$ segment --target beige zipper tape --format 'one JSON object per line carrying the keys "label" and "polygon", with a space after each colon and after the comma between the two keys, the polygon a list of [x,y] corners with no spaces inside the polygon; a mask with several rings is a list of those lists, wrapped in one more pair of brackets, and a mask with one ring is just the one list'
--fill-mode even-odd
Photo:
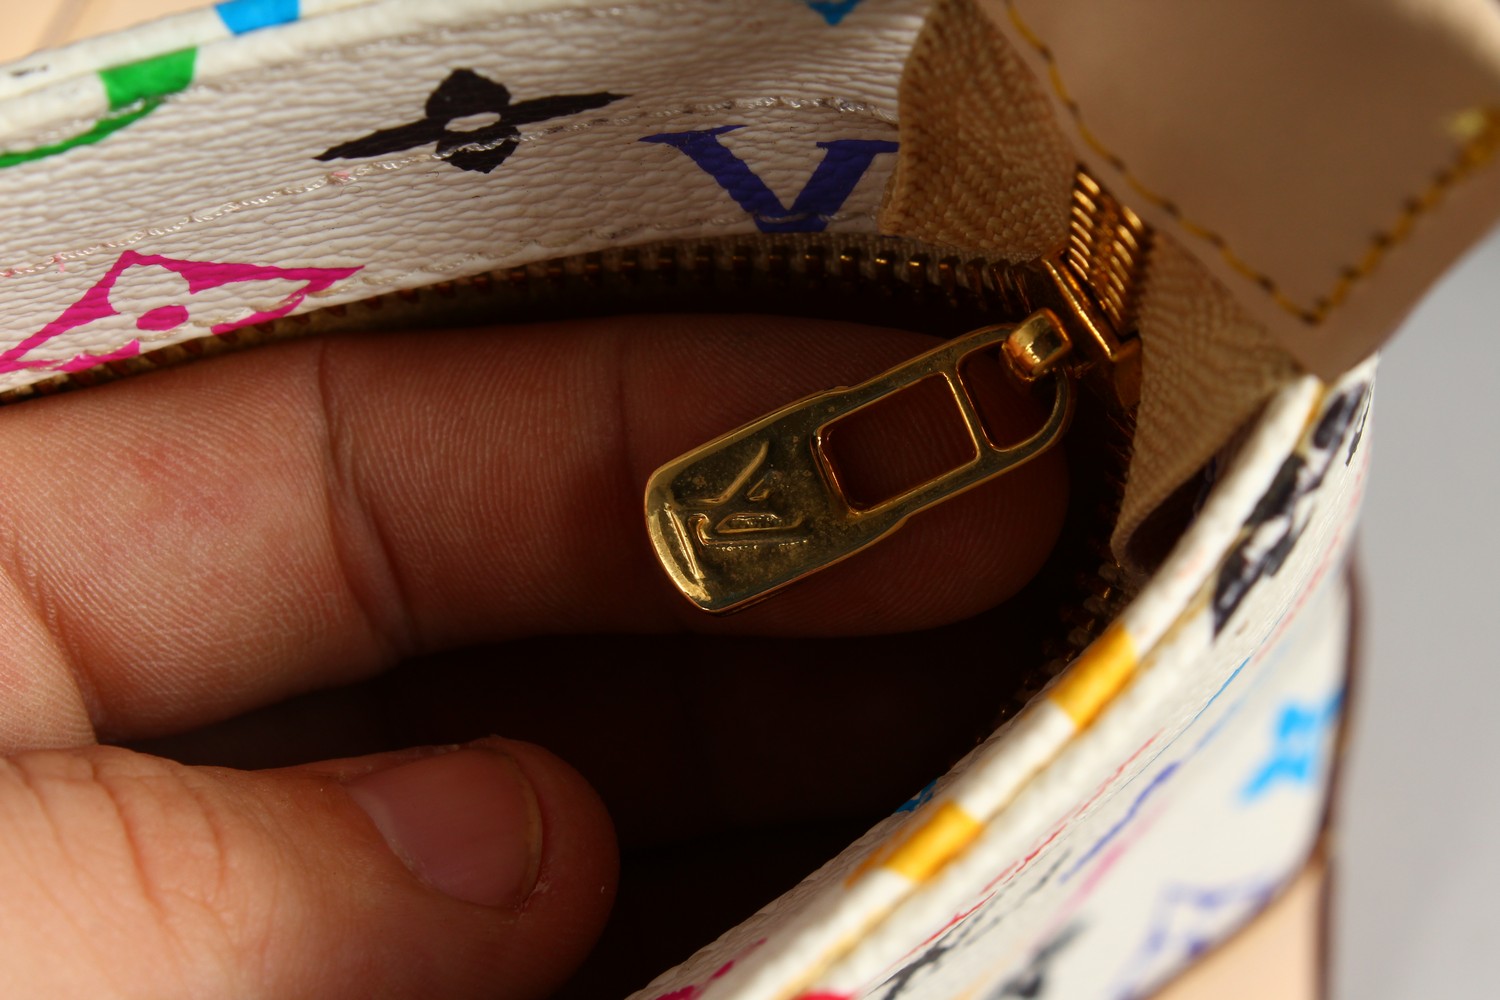
{"label": "beige zipper tape", "polygon": [[1067,240],[1069,185],[1079,163],[1153,232],[1136,313],[1145,362],[1136,448],[1113,549],[1129,568],[1145,573],[1159,557],[1148,517],[1301,369],[1328,379],[1358,362],[1386,339],[1432,281],[1500,216],[1500,170],[1491,159],[1500,141],[1500,9],[1485,0],[1353,0],[1198,3],[1187,0],[1125,5],[1095,0],[936,0],[902,79],[902,152],[881,216],[884,230],[1018,259],[1055,253]]}

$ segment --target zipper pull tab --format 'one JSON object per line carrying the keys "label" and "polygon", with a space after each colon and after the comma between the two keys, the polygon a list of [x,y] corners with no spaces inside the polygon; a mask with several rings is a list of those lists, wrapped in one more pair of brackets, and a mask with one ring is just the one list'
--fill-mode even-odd
{"label": "zipper pull tab", "polygon": [[[714,440],[659,468],[649,479],[645,499],[647,527],[657,557],[682,594],[704,611],[719,613],[741,609],[798,580],[846,558],[893,532],[914,514],[1024,464],[1054,446],[1065,432],[1075,406],[1072,380],[1059,363],[1071,352],[1071,342],[1054,314],[1042,309],[1017,326],[990,326],[965,334],[857,386],[824,391],[789,405]],[[831,424],[933,375],[945,379],[976,453],[970,461],[877,504],[859,507],[847,496],[825,449]],[[960,368],[969,357],[997,345],[1014,376],[1028,383],[1050,373],[1055,386],[1054,404],[1043,426],[1029,438],[1007,447],[990,440]]]}

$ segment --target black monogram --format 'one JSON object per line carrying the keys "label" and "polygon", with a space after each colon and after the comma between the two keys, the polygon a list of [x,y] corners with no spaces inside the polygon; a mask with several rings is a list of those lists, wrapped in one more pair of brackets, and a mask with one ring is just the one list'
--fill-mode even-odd
{"label": "black monogram", "polygon": [[1290,455],[1242,527],[1239,540],[1227,556],[1217,575],[1213,604],[1214,630],[1216,637],[1258,580],[1277,575],[1302,535],[1311,517],[1305,500],[1321,486],[1338,456],[1339,445],[1350,435],[1344,465],[1350,463],[1360,442],[1371,397],[1371,387],[1367,382],[1344,391],[1332,399],[1315,427],[1307,452]]}
{"label": "black monogram", "polygon": [[[509,89],[469,69],[456,69],[428,96],[422,120],[386,129],[331,147],[315,158],[322,161],[383,156],[435,143],[437,154],[459,169],[487,174],[502,164],[519,145],[520,127],[605,106],[625,96],[605,92],[544,97],[512,104]],[[494,116],[494,120],[469,129],[452,129],[454,121],[479,116]]]}

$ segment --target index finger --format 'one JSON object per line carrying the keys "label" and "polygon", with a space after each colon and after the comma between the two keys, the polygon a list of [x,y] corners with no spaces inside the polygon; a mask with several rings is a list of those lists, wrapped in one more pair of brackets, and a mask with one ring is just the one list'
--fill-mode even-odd
{"label": "index finger", "polygon": [[[837,634],[922,628],[968,615],[1013,594],[1043,561],[1061,521],[1065,474],[1055,454],[947,505],[901,535],[771,602],[724,621],[708,620],[674,593],[648,552],[639,501],[648,472],[680,451],[812,390],[864,378],[931,345],[929,338],[877,328],[763,317],[622,318],[495,331],[384,335],[283,345],[0,411],[0,471],[9,501],[0,525],[0,615],[13,639],[0,654],[0,740],[7,748],[148,735],[200,725],[299,693],[370,676],[404,656],[477,641],[568,631],[657,631],[687,628],[777,634]],[[918,434],[879,459],[898,464],[930,446]],[[1011,415],[1019,438],[1034,418],[1019,404]]]}

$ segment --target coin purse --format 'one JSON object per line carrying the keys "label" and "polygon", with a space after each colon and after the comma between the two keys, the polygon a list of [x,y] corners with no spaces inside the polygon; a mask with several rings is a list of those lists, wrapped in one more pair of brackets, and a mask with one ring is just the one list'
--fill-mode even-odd
{"label": "coin purse", "polygon": [[[31,57],[0,70],[0,395],[7,404],[280,338],[344,330],[546,317],[586,308],[770,309],[885,321],[955,338],[980,329],[1057,408],[1043,447],[1066,434],[1078,497],[1049,574],[1056,608],[1037,629],[1035,662],[987,740],[793,889],[633,995],[641,1000],[1146,996],[1263,910],[1318,851],[1345,694],[1350,596],[1344,568],[1370,451],[1373,351],[1428,284],[1496,218],[1500,16],[1486,4],[1162,2],[1131,6],[1092,0],[471,0],[236,0]],[[761,558],[777,551],[798,566],[852,520],[835,502],[815,522],[744,486],[777,452],[811,462],[785,425],[720,444],[694,495],[667,477],[644,518],[685,594],[705,605],[756,598],[786,581]],[[957,360],[930,368],[962,389]],[[963,487],[950,481],[912,509]]]}

